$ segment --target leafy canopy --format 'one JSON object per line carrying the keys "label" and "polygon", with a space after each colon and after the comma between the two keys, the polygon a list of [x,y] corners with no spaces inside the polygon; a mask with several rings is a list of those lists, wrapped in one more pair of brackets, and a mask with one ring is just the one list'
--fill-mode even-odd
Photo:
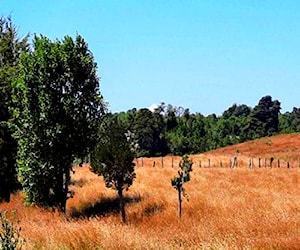
{"label": "leafy canopy", "polygon": [[173,178],[171,181],[172,186],[177,190],[182,190],[183,192],[183,184],[189,181],[190,179],[190,172],[192,171],[192,167],[193,163],[192,162],[188,157],[189,156],[185,155],[182,158],[182,159],[179,164],[180,169],[178,172],[178,176]]}
{"label": "leafy canopy", "polygon": [[9,202],[10,194],[11,192],[18,187],[16,175],[16,157],[17,145],[15,141],[12,137],[11,132],[8,126],[8,121],[10,117],[9,109],[12,105],[11,92],[11,86],[12,82],[18,75],[18,66],[20,53],[28,50],[28,35],[22,38],[19,38],[16,26],[13,23],[11,17],[3,18],[5,17],[0,17],[0,181],[0,201],[4,200]]}
{"label": "leafy canopy", "polygon": [[104,111],[105,107],[99,88],[99,79],[96,73],[96,64],[87,44],[82,37],[78,35],[75,40],[67,36],[63,40],[51,41],[43,36],[34,38],[32,52],[22,54],[20,64],[20,75],[13,85],[13,98],[14,104],[12,125],[14,129],[14,136],[17,140],[19,148],[17,161],[19,177],[27,196],[29,202],[58,207],[64,210],[68,192],[72,163],[75,158],[83,158],[95,142],[97,123]]}
{"label": "leafy canopy", "polygon": [[91,163],[91,168],[93,172],[99,175],[102,175],[105,181],[106,187],[111,188],[118,190],[128,189],[132,185],[133,181],[136,176],[134,169],[135,164],[133,163],[134,157],[134,153],[132,149],[130,141],[126,137],[127,132],[120,120],[118,118],[111,115],[108,115],[104,120],[101,125],[99,129],[98,138],[98,142],[92,154]]}

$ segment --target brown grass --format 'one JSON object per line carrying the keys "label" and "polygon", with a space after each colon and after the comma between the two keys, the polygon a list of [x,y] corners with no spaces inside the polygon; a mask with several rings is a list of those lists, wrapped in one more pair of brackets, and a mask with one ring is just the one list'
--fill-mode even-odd
{"label": "brown grass", "polygon": [[[18,193],[12,197],[12,201],[7,204],[0,204],[1,209],[16,210],[21,221],[22,236],[26,241],[25,249],[300,249],[300,195],[299,182],[300,170],[297,166],[300,144],[300,135],[289,135],[263,139],[222,149],[204,154],[191,156],[194,162],[194,169],[191,175],[191,181],[185,185],[189,200],[183,200],[183,215],[180,221],[177,216],[177,191],[171,187],[170,180],[177,173],[177,167],[171,168],[172,158],[168,157],[163,158],[164,167],[161,166],[161,158],[142,159],[138,160],[137,177],[133,185],[126,194],[128,202],[126,206],[128,219],[128,224],[122,224],[118,213],[116,196],[114,191],[105,188],[102,178],[91,173],[87,165],[75,168],[76,172],[73,176],[75,196],[67,202],[67,216],[51,211],[45,210],[35,207],[25,207],[22,202],[22,194]],[[295,161],[290,169],[283,167],[247,169],[247,162],[249,157],[271,157],[280,158],[285,161]],[[229,159],[237,154],[240,163],[236,169],[229,169]],[[174,166],[178,166],[179,157],[173,157]],[[206,166],[208,159],[212,159],[211,169]],[[202,168],[198,167],[201,160]],[[157,163],[153,168],[153,161]]]}

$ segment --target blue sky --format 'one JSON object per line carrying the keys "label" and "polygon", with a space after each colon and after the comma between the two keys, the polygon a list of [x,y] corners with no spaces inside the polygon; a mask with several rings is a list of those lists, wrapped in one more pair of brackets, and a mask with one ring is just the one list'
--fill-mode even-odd
{"label": "blue sky", "polygon": [[52,39],[62,39],[66,34],[75,37],[78,32],[86,39],[98,65],[98,74],[101,78],[100,89],[112,112],[125,111],[134,107],[140,108],[163,102],[177,106],[188,108],[193,112],[199,112],[205,115],[213,113],[220,114],[234,103],[255,106],[262,96],[269,95],[281,101],[282,113],[300,105],[300,13],[300,0],[194,0],[90,0],[86,1],[72,0],[54,0],[50,1],[34,0],[0,0],[0,15],[4,16],[11,15],[21,34],[42,34]]}

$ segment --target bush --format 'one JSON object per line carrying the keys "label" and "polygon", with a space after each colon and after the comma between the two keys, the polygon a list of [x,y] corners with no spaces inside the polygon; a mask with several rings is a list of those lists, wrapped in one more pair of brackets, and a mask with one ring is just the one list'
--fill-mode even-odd
{"label": "bush", "polygon": [[[8,220],[6,211],[2,211],[0,214],[1,225],[0,232],[0,250],[9,250],[22,249],[23,241],[20,237],[21,227],[12,222]],[[15,211],[11,216],[12,221],[15,221]],[[19,221],[17,221],[17,224],[19,224]]]}

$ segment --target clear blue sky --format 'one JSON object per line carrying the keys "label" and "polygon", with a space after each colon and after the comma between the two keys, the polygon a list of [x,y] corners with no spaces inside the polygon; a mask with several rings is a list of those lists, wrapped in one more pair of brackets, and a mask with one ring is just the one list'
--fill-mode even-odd
{"label": "clear blue sky", "polygon": [[207,115],[213,113],[220,114],[234,103],[255,106],[261,97],[268,94],[282,102],[282,112],[289,111],[295,106],[300,107],[300,0],[149,0],[59,0],[0,0],[0,15],[4,16],[11,15],[21,34],[30,33],[42,34],[52,39],[62,39],[66,34],[75,37],[77,32],[86,39],[98,65],[98,74],[101,78],[101,91],[112,112],[125,111],[134,107],[141,108],[162,102],[186,108]]}

